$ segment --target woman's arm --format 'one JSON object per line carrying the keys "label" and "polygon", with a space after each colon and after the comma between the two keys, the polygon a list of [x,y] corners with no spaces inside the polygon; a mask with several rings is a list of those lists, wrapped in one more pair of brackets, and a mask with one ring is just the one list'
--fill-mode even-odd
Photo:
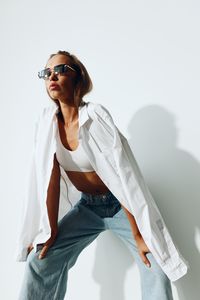
{"label": "woman's arm", "polygon": [[121,205],[125,212],[127,216],[130,223],[133,235],[136,240],[137,237],[141,237],[141,234],[135,220],[134,216],[121,204]]}
{"label": "woman's arm", "polygon": [[56,156],[54,153],[54,158],[53,167],[47,192],[47,198],[46,202],[47,206],[48,214],[51,230],[51,232],[57,232],[57,227],[58,213],[59,207],[60,187],[60,169],[59,164],[56,158]]}
{"label": "woman's arm", "polygon": [[52,171],[51,175],[47,192],[47,197],[46,201],[48,213],[49,221],[51,229],[51,237],[47,240],[43,246],[43,247],[39,256],[40,259],[44,257],[49,248],[53,243],[56,237],[58,229],[58,223],[57,225],[58,217],[59,206],[60,190],[60,169],[59,164],[56,158],[56,156],[54,153],[54,158]]}
{"label": "woman's arm", "polygon": [[125,212],[129,221],[133,235],[134,238],[136,242],[139,252],[139,254],[144,263],[149,267],[151,266],[150,261],[147,259],[146,254],[146,253],[150,252],[150,251],[147,246],[143,239],[143,238],[140,232],[134,217],[122,204],[121,205]]}

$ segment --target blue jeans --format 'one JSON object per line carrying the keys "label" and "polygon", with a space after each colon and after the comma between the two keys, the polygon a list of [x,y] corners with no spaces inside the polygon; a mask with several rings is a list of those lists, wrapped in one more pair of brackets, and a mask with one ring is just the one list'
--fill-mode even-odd
{"label": "blue jeans", "polygon": [[68,271],[75,263],[81,251],[91,243],[102,232],[108,229],[112,230],[125,244],[130,250],[140,271],[142,300],[173,300],[171,285],[170,281],[155,260],[151,253],[146,254],[151,263],[151,268],[148,268],[143,262],[139,254],[131,229],[128,219],[120,203],[109,190],[107,193],[99,195],[93,195],[82,193],[79,201],[58,223],[58,234],[54,243],[48,250],[45,257],[41,261],[38,257],[42,246],[38,248],[36,254],[33,249],[29,254],[26,262],[24,276],[18,300],[63,300],[65,296],[67,288]]}

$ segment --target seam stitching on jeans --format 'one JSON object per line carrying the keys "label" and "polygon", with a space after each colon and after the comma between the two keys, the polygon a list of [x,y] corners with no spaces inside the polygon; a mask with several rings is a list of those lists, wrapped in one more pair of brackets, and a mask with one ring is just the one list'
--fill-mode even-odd
{"label": "seam stitching on jeans", "polygon": [[64,265],[61,269],[60,273],[58,277],[57,283],[55,289],[54,297],[53,300],[58,300],[60,299],[56,298],[55,297],[57,293],[57,290],[61,276],[62,275],[64,270],[68,263],[67,259],[67,255],[66,257],[66,261]]}

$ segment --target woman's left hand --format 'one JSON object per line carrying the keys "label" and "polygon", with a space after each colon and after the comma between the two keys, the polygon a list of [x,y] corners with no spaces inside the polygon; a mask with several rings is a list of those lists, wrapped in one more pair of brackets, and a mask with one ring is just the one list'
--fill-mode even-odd
{"label": "woman's left hand", "polygon": [[135,236],[135,240],[139,251],[139,254],[142,260],[147,266],[148,267],[150,268],[151,267],[151,263],[150,262],[146,256],[146,254],[150,252],[150,251],[145,242],[144,241],[144,240],[140,233],[139,235]]}

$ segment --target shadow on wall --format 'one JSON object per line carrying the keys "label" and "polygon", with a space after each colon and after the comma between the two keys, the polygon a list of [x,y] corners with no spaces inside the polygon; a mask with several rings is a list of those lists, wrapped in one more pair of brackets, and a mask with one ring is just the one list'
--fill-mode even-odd
{"label": "shadow on wall", "polygon": [[[190,263],[190,268],[187,274],[173,284],[176,288],[180,300],[195,300],[199,299],[200,291],[200,286],[199,282],[200,274],[200,254],[198,250],[198,245],[195,244],[195,231],[200,231],[200,219],[199,215],[200,207],[200,167],[199,162],[192,157],[189,153],[176,147],[178,134],[175,123],[175,117],[161,106],[153,105],[139,110],[132,119],[128,127],[130,138],[129,143],[146,181],[163,217],[173,239],[183,256]],[[100,300],[125,300],[124,292],[126,275],[127,270],[132,266],[133,261],[129,251],[127,250],[128,259],[121,258],[119,263],[120,252],[118,248],[116,256],[114,250],[109,258],[110,266],[99,264],[98,261],[105,261],[103,247],[109,247],[109,241],[97,241],[96,258],[94,269],[94,279],[100,284],[101,294]],[[133,285],[133,294],[134,292],[134,283]],[[121,248],[122,252],[125,250]]]}

